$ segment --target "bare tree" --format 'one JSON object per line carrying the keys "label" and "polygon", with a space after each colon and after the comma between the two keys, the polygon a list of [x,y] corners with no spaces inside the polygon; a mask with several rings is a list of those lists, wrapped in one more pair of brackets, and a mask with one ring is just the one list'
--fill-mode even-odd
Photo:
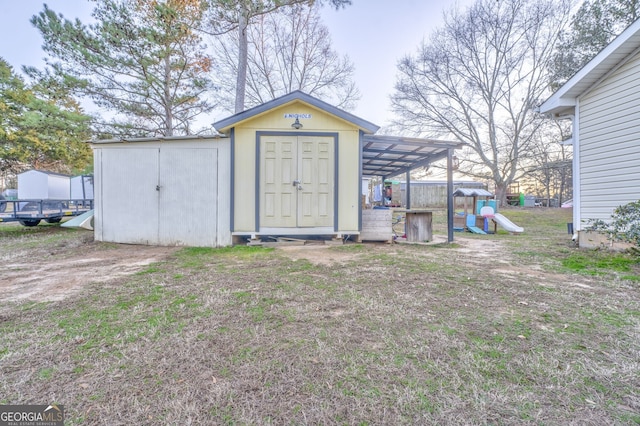
{"label": "bare tree", "polygon": [[565,25],[569,15],[569,0],[479,0],[465,11],[453,10],[444,16],[446,22],[428,41],[424,41],[415,55],[406,57],[399,64],[399,76],[392,100],[394,109],[400,118],[397,124],[415,133],[441,137],[454,137],[468,144],[468,149],[461,155],[460,172],[472,177],[495,182],[497,198],[504,203],[508,186],[527,171],[521,164],[522,155],[530,150],[532,139],[542,122],[536,116],[534,109],[547,88],[546,70],[561,30]]}
{"label": "bare tree", "polygon": [[248,56],[248,29],[255,18],[267,15],[279,10],[284,7],[300,4],[312,5],[316,3],[328,3],[337,8],[352,4],[350,0],[209,0],[210,5],[211,19],[210,29],[206,31],[210,34],[220,35],[237,30],[237,38],[238,42],[235,92],[235,105],[234,112],[240,112],[244,110],[247,78]]}
{"label": "bare tree", "polygon": [[528,165],[528,171],[523,188],[527,192],[548,200],[557,199],[559,205],[565,200],[572,197],[572,147],[565,142],[571,138],[571,123],[567,120],[549,120],[545,119],[545,123],[538,131],[533,139],[531,148],[526,159],[523,159],[523,163]]}
{"label": "bare tree", "polygon": [[[353,80],[354,67],[347,57],[341,57],[331,49],[331,39],[328,29],[322,24],[317,6],[295,5],[255,18],[253,25],[248,28],[247,34],[248,40],[246,88],[246,107],[255,106],[295,90],[301,90],[347,110],[353,107],[359,96]],[[225,37],[217,39],[219,56],[216,62],[214,79],[220,88],[218,101],[229,110],[234,103],[238,82],[224,77],[239,74],[236,56],[242,44],[234,32]]]}

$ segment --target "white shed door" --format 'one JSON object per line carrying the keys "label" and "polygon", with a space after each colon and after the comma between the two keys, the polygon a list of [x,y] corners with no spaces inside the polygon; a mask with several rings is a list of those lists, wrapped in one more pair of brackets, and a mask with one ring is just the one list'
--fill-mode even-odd
{"label": "white shed door", "polygon": [[159,178],[159,244],[164,245],[216,246],[218,205],[217,182],[218,177],[217,162],[217,150],[209,148],[196,149],[163,148],[160,155]]}
{"label": "white shed door", "polygon": [[101,206],[102,218],[102,240],[122,243],[162,245],[216,246],[218,213],[217,198],[218,171],[217,162],[217,149],[213,148],[150,148],[101,149],[102,184]]}
{"label": "white shed door", "polygon": [[102,224],[102,240],[107,241],[136,244],[156,244],[158,240],[158,193],[155,189],[158,182],[158,167],[159,153],[157,148],[132,148],[128,149],[101,149],[102,187],[101,201]]}
{"label": "white shed door", "polygon": [[334,225],[334,141],[333,137],[311,136],[261,136],[260,215],[260,227],[327,227]]}

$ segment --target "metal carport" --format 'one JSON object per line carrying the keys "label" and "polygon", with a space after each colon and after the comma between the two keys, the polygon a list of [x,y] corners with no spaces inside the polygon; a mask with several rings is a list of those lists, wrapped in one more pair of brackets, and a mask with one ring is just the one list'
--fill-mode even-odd
{"label": "metal carport", "polygon": [[461,142],[419,138],[411,138],[391,136],[362,134],[362,147],[361,176],[366,177],[379,176],[383,180],[406,173],[407,189],[407,209],[411,208],[410,185],[410,172],[419,167],[423,167],[440,160],[447,159],[447,206],[448,242],[453,242],[453,217],[454,213],[453,198],[453,150],[462,148],[465,144]]}

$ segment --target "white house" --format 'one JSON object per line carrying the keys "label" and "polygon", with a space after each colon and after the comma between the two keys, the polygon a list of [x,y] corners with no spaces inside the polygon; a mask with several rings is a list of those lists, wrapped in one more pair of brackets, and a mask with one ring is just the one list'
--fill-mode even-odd
{"label": "white house", "polygon": [[573,190],[574,194],[573,211],[573,224],[581,247],[591,247],[603,241],[601,237],[584,231],[590,219],[609,220],[615,208],[640,199],[640,19],[631,25],[561,87],[539,108],[539,112],[550,114],[557,119],[570,118],[573,123],[572,141],[574,154],[573,165]]}

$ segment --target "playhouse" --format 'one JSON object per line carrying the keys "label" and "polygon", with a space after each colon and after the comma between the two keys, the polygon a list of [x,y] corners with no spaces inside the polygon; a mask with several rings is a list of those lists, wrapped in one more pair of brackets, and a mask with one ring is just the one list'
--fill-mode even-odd
{"label": "playhouse", "polygon": [[464,203],[464,210],[455,213],[454,224],[454,229],[458,231],[467,230],[473,233],[481,234],[496,233],[498,224],[507,231],[511,233],[518,234],[524,232],[524,229],[510,221],[507,217],[498,212],[498,204],[492,193],[484,189],[478,188],[459,188],[452,194],[456,198],[463,197]]}

